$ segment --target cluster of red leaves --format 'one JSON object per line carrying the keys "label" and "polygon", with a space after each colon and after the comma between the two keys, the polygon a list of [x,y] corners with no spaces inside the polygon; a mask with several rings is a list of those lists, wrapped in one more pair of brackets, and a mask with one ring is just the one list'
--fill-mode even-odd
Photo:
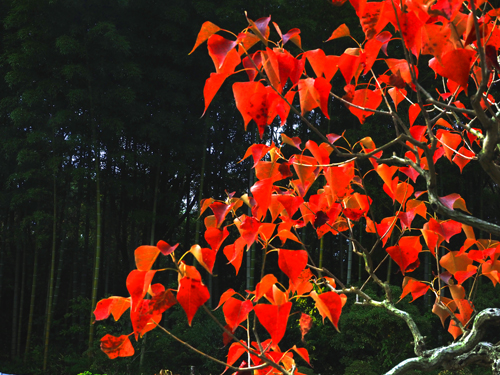
{"label": "cluster of red leaves", "polygon": [[[462,285],[469,278],[484,275],[495,284],[500,281],[500,244],[496,241],[476,239],[472,228],[451,220],[439,220],[428,212],[428,205],[413,188],[418,176],[444,156],[462,170],[475,156],[481,146],[477,137],[479,129],[469,132],[461,131],[442,118],[431,127],[419,124],[423,107],[413,103],[408,110],[410,140],[406,141],[405,167],[391,166],[380,162],[384,152],[367,136],[352,146],[341,146],[350,153],[367,156],[388,198],[394,204],[396,215],[376,220],[370,214],[372,199],[364,190],[363,177],[353,160],[332,164],[332,155],[343,136],[327,134],[328,141],[319,144],[282,134],[282,146],[258,144],[251,145],[242,159],[252,157],[257,180],[250,190],[251,194],[237,198],[231,193],[225,202],[208,199],[201,202],[201,214],[210,209],[211,215],[205,216],[205,239],[209,247],[193,246],[189,251],[211,275],[219,249],[238,273],[246,250],[256,242],[268,252],[277,252],[279,269],[288,277],[288,286],[281,285],[273,274],[267,274],[260,279],[254,290],[243,296],[229,288],[219,299],[227,326],[222,338],[226,345],[234,339],[233,334],[253,312],[271,339],[247,347],[245,342],[234,341],[229,348],[227,364],[232,365],[245,353],[250,353],[251,364],[244,362],[241,367],[262,365],[263,357],[290,370],[294,365],[293,351],[309,363],[307,350],[295,346],[283,353],[278,346],[285,334],[293,300],[305,297],[312,298],[319,313],[337,327],[346,296],[336,290],[334,279],[328,279],[329,291],[314,286],[325,282],[325,278],[317,278],[308,266],[308,254],[295,229],[311,225],[319,236],[349,231],[357,224],[373,235],[406,276],[420,266],[419,255],[425,251],[432,253],[444,271],[425,281],[405,276],[401,298],[411,293],[414,300],[430,290],[437,296],[433,311],[443,322],[451,316],[448,330],[456,339],[468,324],[473,312],[473,306]],[[496,53],[500,45],[500,29],[495,20],[499,13],[497,8],[478,17],[460,0],[420,1],[383,1],[349,0],[359,18],[366,39],[339,56],[327,55],[320,49],[304,52],[294,56],[283,47],[290,41],[301,48],[300,31],[294,28],[285,34],[273,23],[279,42],[270,41],[270,17],[248,22],[248,27],[237,35],[208,22],[203,24],[193,50],[205,41],[216,70],[207,80],[204,88],[205,112],[226,78],[243,70],[246,78],[233,84],[234,99],[245,126],[254,121],[262,138],[266,128],[279,116],[281,125],[285,123],[297,94],[301,115],[318,108],[328,119],[328,103],[332,95],[344,102],[361,123],[378,111],[383,102],[395,112],[410,90],[416,90],[418,75],[417,62],[422,55],[431,55],[427,66],[447,83],[438,98],[458,108],[465,108],[458,98],[459,93],[467,94],[470,82],[477,86],[481,84],[481,57],[478,53],[478,40],[485,48],[488,66],[498,67]],[[157,246],[141,246],[136,251],[137,270],[132,271],[127,280],[130,298],[113,297],[100,301],[95,310],[96,319],[106,319],[111,313],[116,321],[129,307],[135,339],[156,326],[164,312],[178,301],[186,313],[189,325],[198,310],[209,298],[209,292],[196,268],[174,259],[173,248],[161,240]],[[171,256],[179,272],[178,290],[166,290],[161,284],[151,284],[156,271],[151,269],[159,253]],[[113,337],[107,334],[102,340],[102,348],[110,358],[134,354],[128,336]],[[411,55],[404,59],[387,58],[387,45],[396,38],[385,29],[389,24],[401,38]],[[445,207],[468,212],[464,200],[457,193],[439,198]],[[441,252],[445,242],[462,233],[467,238],[459,250]],[[339,71],[345,81],[344,96],[332,94],[331,81]],[[329,41],[342,37],[351,37],[347,25],[341,25],[333,31]],[[311,325],[310,316],[302,314],[300,325],[303,339]],[[376,74],[371,70],[378,60],[388,66],[383,74]],[[284,156],[280,147],[291,147],[299,151],[289,157]],[[451,294],[452,299],[442,296],[442,283]],[[227,243],[230,231],[237,233],[236,240]],[[237,212],[245,205],[251,209],[248,215]],[[268,366],[255,371],[264,374],[274,370]],[[391,235],[398,239],[393,246],[386,246]],[[360,77],[370,73],[374,77],[362,83]],[[253,52],[248,51],[261,42],[264,48]],[[482,103],[486,107],[494,102],[492,96]],[[474,21],[478,22],[481,35],[477,37]],[[425,153],[426,147],[432,148],[432,157]],[[420,216],[418,228],[413,222],[416,216]],[[218,33],[233,35],[228,39]],[[476,0],[475,7],[485,2]]]}

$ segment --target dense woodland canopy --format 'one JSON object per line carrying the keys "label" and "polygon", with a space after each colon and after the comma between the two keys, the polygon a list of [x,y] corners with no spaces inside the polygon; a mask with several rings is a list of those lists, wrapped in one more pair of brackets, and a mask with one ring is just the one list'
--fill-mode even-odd
{"label": "dense woodland canopy", "polygon": [[[145,0],[86,1],[68,0],[8,0],[0,2],[2,20],[0,62],[0,301],[0,338],[1,366],[25,373],[77,373],[89,369],[98,373],[139,373],[139,369],[152,374],[165,367],[182,374],[192,365],[211,368],[206,364],[153,332],[135,358],[112,363],[99,351],[96,332],[105,324],[90,325],[91,312],[97,300],[112,295],[126,295],[124,279],[134,266],[133,251],[137,246],[162,240],[179,244],[181,254],[200,241],[199,197],[225,198],[228,186],[240,194],[247,193],[251,178],[249,161],[238,163],[252,139],[257,140],[256,131],[244,132],[241,117],[233,104],[230,83],[225,84],[203,118],[203,85],[211,68],[210,63],[200,52],[188,56],[201,24],[208,19],[229,29],[241,29],[245,9],[254,19],[271,14],[283,29],[300,27],[305,48],[321,45],[332,54],[339,54],[353,42],[346,38],[323,46],[334,27],[347,22],[353,33],[361,31],[346,7],[336,9],[329,1],[284,0],[243,2],[239,0],[178,2]],[[358,366],[375,372],[391,366],[385,354],[411,349],[410,336],[404,336],[391,318],[354,307],[345,313],[341,324],[348,328],[340,335],[330,327],[319,328],[325,335],[313,335],[307,344],[317,361],[316,373]],[[499,222],[500,193],[482,171],[466,166],[461,176],[444,160],[440,166],[441,197],[456,191],[466,200],[469,209],[490,222]],[[349,250],[349,243],[329,234],[321,242],[305,229],[302,235],[312,254],[349,285],[364,280],[362,266]],[[388,139],[389,126],[380,119],[370,119],[363,125],[341,104],[332,100],[329,121],[313,111],[308,116],[328,133],[349,134],[358,139],[369,131],[376,142]],[[209,285],[215,301],[231,277],[233,289],[253,288],[252,271],[259,266],[259,258],[250,254],[237,277],[221,258],[216,262],[217,275]],[[188,335],[214,355],[225,356],[225,351],[217,351],[219,335],[197,317]],[[421,321],[429,330],[440,324],[438,318],[422,316],[432,302],[427,298],[406,308],[422,311]],[[314,137],[291,116],[286,126],[287,134]],[[402,276],[390,262],[383,265],[386,278],[399,288]],[[176,311],[164,323],[179,330],[186,330],[185,319],[176,327]],[[265,134],[264,141],[277,140],[278,125]],[[434,75],[424,71],[421,82],[432,82]],[[334,355],[325,348],[332,346],[338,350]],[[438,336],[436,340],[446,341],[450,338]],[[373,197],[384,192],[370,191]],[[421,272],[430,272],[428,265]]]}

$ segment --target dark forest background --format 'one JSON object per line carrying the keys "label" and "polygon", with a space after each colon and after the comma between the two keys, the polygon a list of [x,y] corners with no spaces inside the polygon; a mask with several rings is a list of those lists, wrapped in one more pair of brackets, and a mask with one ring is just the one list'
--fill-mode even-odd
{"label": "dark forest background", "polygon": [[[165,368],[181,374],[190,372],[190,365],[203,374],[220,373],[223,369],[188,351],[156,330],[146,335],[147,340],[135,344],[135,357],[110,361],[99,349],[99,339],[106,333],[117,334],[131,330],[125,319],[89,325],[93,303],[111,295],[127,295],[125,280],[134,265],[133,251],[141,244],[154,244],[161,239],[178,246],[180,255],[197,242],[204,242],[198,211],[199,197],[225,199],[227,192],[246,193],[251,182],[250,162],[237,163],[256,136],[252,123],[246,133],[232,99],[230,79],[226,82],[203,118],[203,84],[214,68],[204,46],[188,57],[202,23],[209,20],[223,28],[237,32],[246,26],[244,11],[254,20],[270,14],[284,32],[294,27],[300,28],[304,49],[324,48],[328,54],[339,54],[354,44],[349,38],[323,44],[337,26],[346,22],[355,36],[362,33],[350,4],[338,9],[328,1],[290,0],[155,1],[151,0],[1,0],[0,7],[0,253],[0,371],[27,374],[77,374],[83,372],[115,374],[154,374]],[[316,317],[316,325],[304,344],[311,352],[315,369],[302,371],[336,374],[377,373],[411,354],[410,336],[403,325],[385,313],[347,304],[340,322],[341,335]],[[441,195],[457,192],[463,196],[471,213],[497,223],[500,206],[497,189],[470,163],[462,175],[445,159],[441,163]],[[311,228],[302,231],[312,255],[348,284],[364,282],[360,261],[349,255],[349,244],[330,234],[320,244]],[[326,133],[343,134],[356,141],[369,133],[379,143],[392,136],[391,126],[372,116],[363,127],[344,106],[332,100],[329,121],[313,111],[308,117]],[[164,325],[199,348],[222,359],[226,354],[220,330],[200,312],[195,318],[192,329],[188,329],[184,313],[177,305],[165,314]],[[253,267],[260,268],[258,254],[249,262],[245,256],[239,276],[221,255],[210,285],[214,307],[223,291],[230,287],[240,291],[253,287]],[[429,333],[441,324],[430,313],[430,296],[408,307]],[[292,115],[284,129],[288,135],[315,139]],[[396,295],[403,278],[389,263],[380,270],[394,285]],[[380,199],[380,215],[393,206],[375,185],[370,192]],[[161,281],[175,289],[177,276],[165,273]],[[277,141],[275,126],[265,134],[263,142]],[[284,345],[300,342],[298,327]],[[335,91],[341,91],[345,83],[340,76],[333,81]],[[435,343],[451,340],[445,331],[433,338]],[[495,292],[489,292],[482,303],[496,303]],[[433,74],[422,72],[423,81],[432,85]],[[363,243],[373,240],[360,230],[357,234]],[[431,273],[427,258],[421,272]],[[305,301],[302,310],[315,313]]]}

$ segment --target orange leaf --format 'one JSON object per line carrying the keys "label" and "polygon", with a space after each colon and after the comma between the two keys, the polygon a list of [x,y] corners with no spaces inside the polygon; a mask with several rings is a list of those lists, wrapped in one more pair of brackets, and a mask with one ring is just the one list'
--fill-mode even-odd
{"label": "orange leaf", "polygon": [[444,256],[439,260],[440,265],[453,275],[459,271],[467,271],[468,266],[472,264],[472,259],[469,258],[467,254],[458,255],[459,251],[451,251]]}
{"label": "orange leaf", "polygon": [[155,246],[139,246],[134,252],[136,266],[138,270],[143,271],[149,271],[154,263],[157,257],[160,253],[160,249]]}
{"label": "orange leaf", "polygon": [[350,36],[350,32],[348,27],[344,24],[342,24],[336,29],[326,41],[330,41],[331,40],[343,37]]}
{"label": "orange leaf", "polygon": [[189,54],[190,55],[198,46],[204,42],[211,36],[220,30],[221,30],[218,26],[209,21],[205,21],[202,25],[200,32],[198,34],[197,39],[193,48]]}

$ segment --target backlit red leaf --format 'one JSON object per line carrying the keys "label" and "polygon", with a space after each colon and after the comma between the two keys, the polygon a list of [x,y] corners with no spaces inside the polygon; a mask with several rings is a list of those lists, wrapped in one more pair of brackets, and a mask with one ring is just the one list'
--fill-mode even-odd
{"label": "backlit red leaf", "polygon": [[177,300],[184,310],[187,316],[188,322],[190,326],[193,318],[200,306],[202,306],[210,297],[208,289],[200,280],[192,279],[187,277],[183,277],[179,283],[179,289],[177,295]]}
{"label": "backlit red leaf", "polygon": [[430,285],[421,282],[409,277],[405,277],[403,281],[403,291],[401,295],[400,300],[410,293],[411,293],[412,297],[412,303],[416,299],[422,296],[427,292],[430,287]]}
{"label": "backlit red leaf", "polygon": [[[378,108],[382,101],[382,97],[379,90],[360,89],[354,92],[354,96],[352,100],[352,104],[368,109],[372,109],[374,110]],[[362,125],[365,122],[366,118],[374,114],[372,111],[368,111],[350,106],[348,106],[350,112],[354,114],[359,120]]]}
{"label": "backlit red leaf", "polygon": [[336,293],[332,291],[330,292],[323,293],[319,295],[313,290],[310,294],[314,300],[316,304],[315,305],[318,310],[323,318],[323,323],[325,318],[329,319],[337,330],[338,332],[338,322],[341,314],[342,306],[342,300],[340,296]]}
{"label": "backlit red leaf", "polygon": [[284,336],[292,304],[291,302],[287,302],[281,305],[274,305],[260,304],[255,306],[254,309],[258,320],[270,335],[274,346],[278,344]]}
{"label": "backlit red leaf", "polygon": [[148,271],[132,270],[129,274],[126,281],[126,285],[131,297],[131,310],[135,310],[139,303],[145,296],[151,284],[152,279],[156,272],[157,271]]}
{"label": "backlit red leaf", "polygon": [[253,306],[252,301],[247,300],[243,301],[230,297],[224,304],[223,311],[226,322],[233,332],[237,328],[240,323],[246,319],[249,313],[253,310]]}
{"label": "backlit red leaf", "polygon": [[166,256],[174,252],[176,248],[177,248],[179,244],[178,244],[171,246],[166,242],[162,240],[160,240],[156,245],[160,251],[164,256]]}
{"label": "backlit red leaf", "polygon": [[111,313],[116,322],[121,316],[130,306],[131,302],[130,298],[118,297],[108,297],[110,298],[100,300],[97,304],[94,313],[96,320],[102,320],[108,318]]}
{"label": "backlit red leaf", "polygon": [[303,250],[291,250],[279,249],[279,256],[278,263],[279,267],[290,279],[291,283],[295,283],[303,270],[304,270],[307,264],[308,259],[308,255],[307,251]]}
{"label": "backlit red leaf", "polygon": [[420,242],[420,236],[408,236],[400,238],[398,245],[389,247],[386,250],[394,261],[397,263],[400,268],[403,275],[407,272],[411,272],[419,266],[419,260],[418,256],[422,249]]}
{"label": "backlit red leaf", "polygon": [[118,337],[113,336],[107,333],[101,340],[101,350],[111,359],[119,357],[126,357],[134,355],[134,349],[131,343],[128,335],[122,335]]}

